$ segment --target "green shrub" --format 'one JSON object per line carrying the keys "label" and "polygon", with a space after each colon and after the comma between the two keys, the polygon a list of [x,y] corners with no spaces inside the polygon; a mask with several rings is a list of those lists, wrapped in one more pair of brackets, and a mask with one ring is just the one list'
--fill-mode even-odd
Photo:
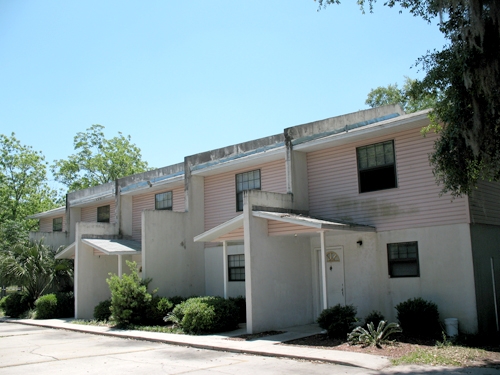
{"label": "green shrub", "polygon": [[235,303],[239,310],[239,312],[238,317],[239,315],[238,322],[241,323],[246,323],[246,298],[242,296],[238,296],[236,297],[232,297],[228,298]]}
{"label": "green shrub", "polygon": [[106,280],[110,288],[111,294],[111,307],[112,319],[120,326],[126,326],[130,324],[141,324],[142,316],[150,307],[152,296],[147,290],[147,285],[150,280],[145,281],[140,279],[136,262],[126,262],[130,269],[130,275],[124,274],[120,277],[110,274],[110,277]]}
{"label": "green shrub", "polygon": [[177,296],[170,297],[167,299],[173,303],[173,307],[174,307],[179,304],[187,300],[187,298],[182,297],[177,295]]}
{"label": "green shrub", "polygon": [[56,318],[72,318],[75,316],[74,311],[74,295],[72,291],[68,292],[59,292],[55,293],[57,300],[57,307]]}
{"label": "green shrub", "polygon": [[373,322],[369,322],[367,325],[367,328],[361,327],[356,327],[348,336],[348,341],[351,345],[355,345],[359,344],[364,346],[368,346],[372,345],[381,348],[381,345],[389,342],[389,337],[391,334],[398,333],[402,331],[397,323],[391,323],[387,324],[382,319],[375,330]]}
{"label": "green shrub", "polygon": [[378,327],[379,323],[386,320],[384,316],[381,312],[374,310],[373,310],[365,317],[364,322],[364,326],[362,326],[366,329],[368,329],[368,324],[372,322],[374,327]]}
{"label": "green shrub", "polygon": [[427,301],[421,298],[412,298],[399,304],[395,307],[397,311],[397,318],[406,336],[418,338],[434,338],[438,337],[441,330],[439,322],[439,315],[437,306],[434,302]]}
{"label": "green shrub", "polygon": [[2,304],[1,307],[5,315],[14,318],[18,318],[22,315],[29,310],[29,302],[25,295],[20,293],[14,293],[5,297],[1,300]]}
{"label": "green shrub", "polygon": [[55,318],[58,310],[58,302],[57,298],[55,294],[47,294],[40,297],[35,301],[36,315],[36,319],[51,319]]}
{"label": "green shrub", "polygon": [[349,332],[351,332],[353,325],[356,321],[356,317],[357,309],[352,305],[343,306],[338,303],[336,306],[323,310],[317,320],[320,327],[327,330],[327,333],[330,338],[336,338],[345,339]]}
{"label": "green shrub", "polygon": [[166,323],[164,319],[174,308],[174,304],[168,299],[164,297],[154,296],[151,300],[147,313],[143,317],[141,323],[145,325],[165,325]]}
{"label": "green shrub", "polygon": [[95,320],[100,321],[109,321],[111,316],[111,309],[110,311],[111,303],[111,299],[107,299],[98,303],[95,307],[93,316]]}
{"label": "green shrub", "polygon": [[172,312],[168,316],[166,320],[171,321],[182,328],[185,333],[193,334],[210,333],[231,330],[237,328],[238,322],[239,309],[233,301],[218,297],[195,297],[187,300],[176,306]]}

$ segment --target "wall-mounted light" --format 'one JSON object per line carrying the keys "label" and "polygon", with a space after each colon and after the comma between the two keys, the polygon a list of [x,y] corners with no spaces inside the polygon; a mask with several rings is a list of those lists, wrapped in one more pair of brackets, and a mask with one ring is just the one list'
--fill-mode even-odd
{"label": "wall-mounted light", "polygon": [[149,186],[150,187],[152,187],[153,186],[151,182],[151,181],[148,180],[147,183]]}
{"label": "wall-mounted light", "polygon": [[357,242],[358,246],[362,246],[363,242],[362,240],[358,240]]}

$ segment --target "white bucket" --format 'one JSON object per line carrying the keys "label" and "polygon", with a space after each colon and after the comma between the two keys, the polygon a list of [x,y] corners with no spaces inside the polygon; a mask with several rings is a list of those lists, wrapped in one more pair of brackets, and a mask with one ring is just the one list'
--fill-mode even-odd
{"label": "white bucket", "polygon": [[458,335],[458,319],[456,318],[446,318],[448,319],[444,319],[446,333],[448,337],[453,337]]}

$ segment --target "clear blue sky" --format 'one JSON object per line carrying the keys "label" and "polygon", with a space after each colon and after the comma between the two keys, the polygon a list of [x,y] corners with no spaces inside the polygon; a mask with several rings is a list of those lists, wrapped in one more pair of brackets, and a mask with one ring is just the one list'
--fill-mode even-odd
{"label": "clear blue sky", "polygon": [[94,124],[104,125],[108,139],[120,132],[131,137],[150,166],[160,167],[183,161],[184,156],[282,132],[283,128],[368,108],[364,103],[369,89],[395,82],[402,84],[405,76],[422,77],[423,73],[410,66],[427,51],[443,47],[444,40],[436,27],[397,9],[387,8],[378,3],[373,14],[362,14],[354,0],[345,0],[341,6],[331,6],[318,12],[318,4],[312,0],[191,1],[33,0],[0,0],[0,133],[8,135],[13,131],[22,143],[43,152],[48,162],[66,157],[73,153],[73,136]]}

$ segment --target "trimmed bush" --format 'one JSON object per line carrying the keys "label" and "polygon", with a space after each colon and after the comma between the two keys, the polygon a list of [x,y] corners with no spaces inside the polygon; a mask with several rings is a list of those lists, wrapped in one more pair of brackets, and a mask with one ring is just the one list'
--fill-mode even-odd
{"label": "trimmed bush", "polygon": [[110,311],[111,303],[111,299],[107,299],[98,303],[95,307],[93,317],[98,321],[109,321],[111,316],[111,309]]}
{"label": "trimmed bush", "polygon": [[186,333],[193,334],[197,334],[219,332],[231,330],[238,327],[239,309],[233,301],[225,299],[221,297],[195,297],[187,300],[176,306],[172,312],[168,316],[166,320],[171,321],[178,325]]}
{"label": "trimmed bush", "polygon": [[59,292],[57,293],[44,295],[37,299],[34,304],[36,311],[36,319],[50,319],[59,318],[74,317],[74,298],[72,292],[63,293]]}
{"label": "trimmed bush", "polygon": [[232,297],[228,298],[235,303],[239,310],[239,312],[238,317],[239,315],[238,322],[241,323],[246,323],[246,298],[242,296],[238,296],[236,297]]}
{"label": "trimmed bush", "polygon": [[327,333],[330,338],[346,339],[347,336],[353,328],[353,324],[357,321],[356,318],[357,309],[352,305],[343,306],[338,304],[330,308],[323,310],[317,320],[320,327],[327,330]]}
{"label": "trimmed bush", "polygon": [[441,331],[441,328],[439,322],[439,315],[437,306],[434,302],[427,301],[421,298],[412,298],[399,304],[395,307],[397,311],[397,318],[402,329],[405,335],[409,337],[420,338],[438,338]]}
{"label": "trimmed bush", "polygon": [[168,299],[172,302],[174,307],[179,304],[187,300],[188,299],[183,297],[176,295],[178,296],[169,297]]}
{"label": "trimmed bush", "polygon": [[47,294],[40,297],[35,301],[36,315],[36,319],[52,319],[56,317],[58,308],[58,302],[57,298],[55,294]]}
{"label": "trimmed bush", "polygon": [[1,301],[2,305],[0,306],[4,312],[5,315],[14,318],[19,318],[30,309],[29,302],[25,295],[20,293],[14,293],[4,297]]}
{"label": "trimmed bush", "polygon": [[384,316],[381,312],[374,310],[373,310],[365,317],[364,322],[364,328],[367,329],[369,323],[373,323],[374,328],[375,327],[376,329],[381,321],[386,321],[385,317]]}

